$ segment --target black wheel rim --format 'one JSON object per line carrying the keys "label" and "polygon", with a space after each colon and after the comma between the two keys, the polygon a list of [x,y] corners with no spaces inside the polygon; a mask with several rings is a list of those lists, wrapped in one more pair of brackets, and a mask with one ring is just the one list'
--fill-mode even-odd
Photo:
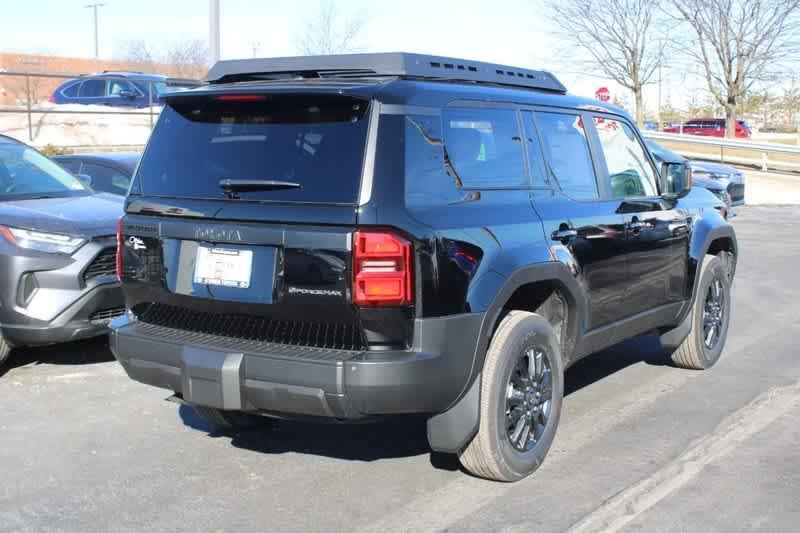
{"label": "black wheel rim", "polygon": [[711,350],[716,347],[721,337],[725,316],[725,305],[726,305],[724,288],[720,279],[714,278],[708,288],[704,304],[703,315],[703,341],[706,348]]}
{"label": "black wheel rim", "polygon": [[519,356],[513,369],[507,385],[506,395],[505,423],[509,442],[517,451],[524,452],[533,449],[543,436],[551,414],[553,385],[551,365],[546,351],[538,347],[527,349]]}

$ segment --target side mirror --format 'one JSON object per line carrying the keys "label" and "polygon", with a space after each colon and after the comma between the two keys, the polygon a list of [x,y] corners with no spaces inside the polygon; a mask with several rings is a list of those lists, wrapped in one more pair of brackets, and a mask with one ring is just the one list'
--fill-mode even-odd
{"label": "side mirror", "polygon": [[132,100],[136,98],[136,94],[134,91],[128,90],[120,90],[118,94],[121,98],[125,99]]}
{"label": "side mirror", "polygon": [[87,185],[91,186],[93,180],[91,176],[87,174],[81,174],[83,173],[79,174],[74,175],[83,183]]}
{"label": "side mirror", "polygon": [[692,171],[688,164],[684,163],[668,163],[664,162],[661,168],[661,191],[664,196],[675,197],[681,197],[688,193],[692,186]]}

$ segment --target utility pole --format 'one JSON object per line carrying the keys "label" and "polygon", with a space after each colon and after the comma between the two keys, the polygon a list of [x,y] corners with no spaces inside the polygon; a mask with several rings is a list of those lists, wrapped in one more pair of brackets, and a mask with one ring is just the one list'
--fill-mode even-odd
{"label": "utility pole", "polygon": [[219,4],[219,0],[209,0],[209,41],[210,65],[214,65],[220,59],[220,39],[219,16],[220,11]]}
{"label": "utility pole", "polygon": [[99,48],[98,25],[98,8],[107,5],[104,3],[94,3],[83,6],[86,8],[93,8],[94,30],[94,39],[95,55],[94,59],[95,67],[95,72],[100,72],[99,65]]}

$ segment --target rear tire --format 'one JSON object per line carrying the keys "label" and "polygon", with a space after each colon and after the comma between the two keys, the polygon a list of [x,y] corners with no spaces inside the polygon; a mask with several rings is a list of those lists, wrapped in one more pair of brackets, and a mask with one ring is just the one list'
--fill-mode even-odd
{"label": "rear tire", "polygon": [[725,344],[731,312],[731,282],[728,262],[716,255],[705,255],[702,265],[693,309],[692,328],[688,336],[671,355],[672,360],[678,367],[701,370],[711,368],[720,358]]}
{"label": "rear tire", "polygon": [[553,441],[560,416],[563,392],[563,364],[559,344],[555,333],[548,321],[539,315],[522,311],[511,311],[501,322],[494,335],[487,353],[481,380],[480,420],[478,433],[458,456],[465,469],[476,476],[499,481],[515,481],[526,477],[541,465]]}
{"label": "rear tire", "polygon": [[193,405],[193,409],[202,419],[211,424],[217,429],[224,431],[230,431],[255,428],[270,425],[272,422],[269,418],[239,411],[224,410],[205,406]]}
{"label": "rear tire", "polygon": [[8,358],[11,351],[11,347],[5,339],[2,334],[2,330],[0,330],[0,366],[2,366]]}

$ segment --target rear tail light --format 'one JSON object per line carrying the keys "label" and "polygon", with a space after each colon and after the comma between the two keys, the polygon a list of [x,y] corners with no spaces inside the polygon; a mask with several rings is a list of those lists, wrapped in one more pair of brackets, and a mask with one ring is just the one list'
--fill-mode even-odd
{"label": "rear tail light", "polygon": [[373,231],[359,231],[354,233],[353,258],[353,302],[360,306],[401,306],[413,303],[412,264],[411,265],[412,247],[409,241],[389,232]]}
{"label": "rear tail light", "polygon": [[121,282],[122,278],[123,270],[122,254],[123,250],[122,233],[122,218],[120,218],[117,224],[116,241],[117,245],[116,250],[116,273],[117,277]]}
{"label": "rear tail light", "polygon": [[52,93],[49,98],[48,101],[51,103],[57,103],[55,93]]}

